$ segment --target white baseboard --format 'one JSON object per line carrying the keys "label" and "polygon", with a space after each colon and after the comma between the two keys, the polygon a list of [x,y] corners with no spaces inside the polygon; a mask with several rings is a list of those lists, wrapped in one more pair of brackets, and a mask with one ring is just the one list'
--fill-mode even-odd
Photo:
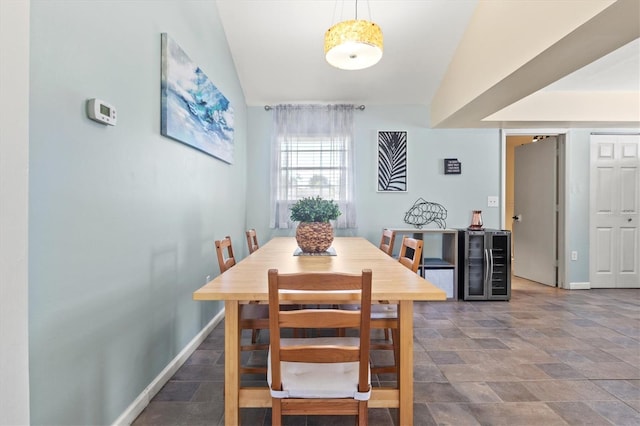
{"label": "white baseboard", "polygon": [[571,290],[587,290],[591,289],[590,282],[570,282],[568,288]]}
{"label": "white baseboard", "polygon": [[185,347],[141,393],[119,417],[111,426],[118,426],[131,425],[152,399],[170,379],[189,357],[206,338],[220,321],[224,318],[225,312],[223,308]]}

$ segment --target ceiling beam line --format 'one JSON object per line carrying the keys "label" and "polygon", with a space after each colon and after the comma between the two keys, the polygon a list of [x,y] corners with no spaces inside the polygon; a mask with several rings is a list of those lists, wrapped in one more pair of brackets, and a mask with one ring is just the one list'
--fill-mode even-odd
{"label": "ceiling beam line", "polygon": [[[617,0],[556,41],[538,54],[534,54],[524,63],[493,84],[485,80],[484,87],[477,87],[470,98],[463,99],[456,95],[456,80],[462,84],[466,84],[463,79],[474,79],[474,69],[449,70],[432,103],[431,110],[431,125],[435,128],[462,127],[482,127],[482,120],[488,116],[541,89],[609,53],[640,37],[640,3],[636,0]],[[473,38],[473,34],[465,34],[465,39],[470,43]],[[491,2],[481,1],[479,6],[493,6]],[[543,7],[548,6],[548,2],[536,2]],[[463,46],[463,51],[470,52],[469,46]],[[499,68],[500,63],[490,64]],[[477,22],[475,28],[483,28]],[[482,77],[475,76],[476,81]]]}

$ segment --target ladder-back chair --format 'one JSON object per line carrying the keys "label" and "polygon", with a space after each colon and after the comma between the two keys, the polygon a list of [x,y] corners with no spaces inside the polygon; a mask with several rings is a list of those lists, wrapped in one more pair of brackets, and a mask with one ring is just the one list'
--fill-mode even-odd
{"label": "ladder-back chair", "polygon": [[395,237],[395,231],[388,229],[383,229],[381,240],[379,246],[380,249],[390,256],[392,256],[393,252]]}
{"label": "ladder-back chair", "polygon": [[[361,274],[313,273],[280,274],[272,268],[268,273],[270,319],[270,344],[267,379],[271,390],[272,404],[272,425],[281,426],[283,415],[355,415],[359,425],[367,425],[368,400],[371,392],[369,359],[370,342],[371,290],[372,270],[363,270]],[[359,294],[361,310],[349,311],[334,308],[319,309],[282,310],[283,303],[303,303],[308,301],[309,294],[347,290]],[[334,328],[359,328],[359,337],[325,337],[291,338],[282,337],[283,329],[316,329],[320,325]]]}
{"label": "ladder-back chair", "polygon": [[246,231],[246,237],[249,253],[251,254],[260,248],[259,247],[259,246],[255,229],[251,229]]}
{"label": "ladder-back chair", "polygon": [[[390,366],[372,366],[372,372],[377,373],[397,373],[399,357],[399,337],[397,304],[386,301],[372,306],[372,328],[384,328],[385,332],[385,343],[371,343],[372,349],[393,350],[394,356],[394,365]],[[422,258],[423,245],[424,241],[404,236],[398,260],[403,265],[416,274]],[[388,342],[388,330],[391,330],[391,343]]]}
{"label": "ladder-back chair", "polygon": [[[247,351],[264,350],[268,348],[268,344],[264,343],[262,344],[258,343],[259,337],[259,330],[269,328],[269,312],[268,305],[260,304],[256,301],[253,301],[248,304],[241,304],[239,313],[240,321],[240,333],[243,330],[251,330],[251,344],[247,345],[241,345],[241,351]],[[231,238],[227,236],[222,240],[216,240],[215,243],[220,272],[224,273],[236,264]],[[240,372],[244,374],[259,373],[266,373],[267,368],[263,366],[255,367],[241,366]]]}

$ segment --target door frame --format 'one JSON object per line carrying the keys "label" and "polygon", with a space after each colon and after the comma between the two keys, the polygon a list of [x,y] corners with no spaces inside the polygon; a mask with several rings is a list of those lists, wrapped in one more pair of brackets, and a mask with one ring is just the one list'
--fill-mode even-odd
{"label": "door frame", "polygon": [[569,281],[567,265],[567,260],[569,257],[566,251],[566,242],[568,239],[566,221],[566,212],[568,207],[566,204],[567,199],[566,195],[568,190],[566,176],[567,172],[566,151],[566,147],[569,142],[569,134],[568,129],[562,128],[544,128],[539,129],[501,129],[500,135],[501,139],[500,162],[501,166],[500,179],[500,226],[504,229],[506,222],[506,162],[507,140],[508,136],[547,135],[552,136],[558,136],[557,177],[556,185],[558,202],[557,205],[557,227],[556,234],[557,256],[557,288],[569,288]]}

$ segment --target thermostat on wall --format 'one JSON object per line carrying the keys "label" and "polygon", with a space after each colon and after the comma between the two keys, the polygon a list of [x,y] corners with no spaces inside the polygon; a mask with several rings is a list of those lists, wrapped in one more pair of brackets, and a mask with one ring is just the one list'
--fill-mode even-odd
{"label": "thermostat on wall", "polygon": [[116,110],[113,106],[101,100],[96,98],[92,98],[87,101],[87,114],[89,118],[98,122],[109,125],[115,126],[117,121]]}

